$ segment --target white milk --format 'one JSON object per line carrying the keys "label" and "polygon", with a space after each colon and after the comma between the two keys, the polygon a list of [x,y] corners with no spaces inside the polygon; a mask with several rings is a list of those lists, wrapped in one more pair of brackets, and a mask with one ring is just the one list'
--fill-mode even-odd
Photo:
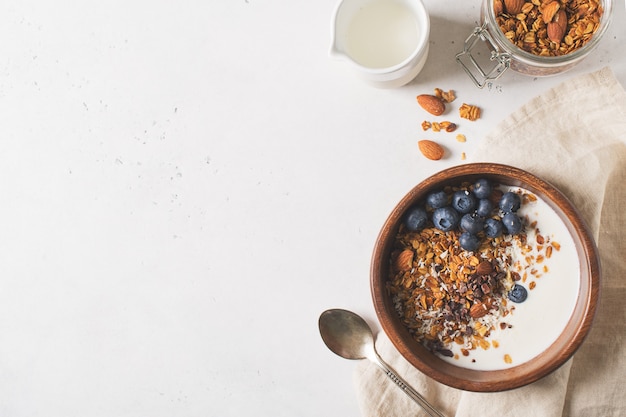
{"label": "white milk", "polygon": [[346,52],[356,62],[366,67],[373,68],[387,68],[399,64],[409,57],[417,47],[419,39],[417,19],[409,7],[401,3],[385,1],[377,1],[365,5],[354,15],[348,27],[346,35]]}
{"label": "white milk", "polygon": [[[579,290],[580,280],[580,269],[573,239],[555,211],[539,198],[536,202],[523,203],[518,213],[521,217],[527,215],[531,221],[536,220],[541,235],[560,244],[560,251],[554,250],[551,257],[540,264],[527,268],[527,272],[533,268],[539,270],[540,278],[528,277],[523,285],[528,291],[528,298],[520,304],[511,303],[515,306],[514,312],[501,320],[513,326],[502,331],[496,324],[496,330],[491,332],[488,341],[497,341],[499,346],[484,350],[480,347],[471,351],[468,357],[463,356],[458,345],[452,349],[457,358],[441,357],[446,361],[462,367],[483,370],[494,370],[510,368],[528,361],[541,353],[555,341],[566,325],[574,309]],[[536,236],[535,231],[527,227],[528,243],[532,242],[535,248]],[[511,357],[512,363],[508,364],[503,360],[505,353]],[[525,255],[517,253],[513,256],[523,262]],[[532,290],[528,290],[531,281],[536,281],[536,287]],[[548,272],[543,272],[544,265],[548,268]],[[509,187],[513,191],[520,189],[516,187]],[[537,255],[536,248],[531,254]]]}

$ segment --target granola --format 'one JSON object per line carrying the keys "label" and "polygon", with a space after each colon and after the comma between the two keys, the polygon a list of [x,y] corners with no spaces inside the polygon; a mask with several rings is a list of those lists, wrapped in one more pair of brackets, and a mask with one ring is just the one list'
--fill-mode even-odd
{"label": "granola", "polygon": [[[524,3],[520,13],[508,13],[501,0],[493,0],[497,23],[500,29],[507,39],[523,50],[538,56],[561,56],[579,49],[588,43],[598,29],[604,10],[601,0],[529,0]],[[564,10],[566,19],[560,21],[560,15]],[[554,33],[558,33],[555,39]]]}
{"label": "granola", "polygon": [[[464,356],[470,356],[472,350],[495,348],[499,346],[498,341],[489,338],[494,329],[505,330],[512,327],[507,323],[507,317],[515,312],[515,305],[507,299],[507,294],[517,282],[530,281],[529,289],[536,288],[536,282],[548,269],[537,269],[541,257],[549,257],[560,245],[541,234],[536,222],[526,217],[524,221],[526,230],[532,230],[536,238],[529,242],[527,232],[514,235],[505,235],[495,238],[483,239],[480,248],[472,253],[462,249],[459,240],[460,232],[455,230],[444,232],[434,227],[427,227],[417,231],[409,231],[402,224],[397,235],[390,262],[388,290],[400,319],[413,338],[430,350],[444,356],[455,357],[453,346]],[[536,197],[530,193],[524,193],[521,198],[527,202],[535,201]],[[511,256],[512,249],[522,254],[522,261]],[[470,189],[468,183],[454,189]]]}

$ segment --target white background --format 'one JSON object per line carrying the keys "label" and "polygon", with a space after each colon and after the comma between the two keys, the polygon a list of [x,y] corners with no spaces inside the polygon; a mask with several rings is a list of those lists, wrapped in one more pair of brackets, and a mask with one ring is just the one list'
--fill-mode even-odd
{"label": "white background", "polygon": [[[395,90],[374,89],[357,80],[343,63],[329,60],[330,22],[336,1],[238,0],[66,1],[5,1],[0,7],[0,416],[357,416],[359,412],[351,377],[356,363],[339,358],[326,349],[318,334],[317,319],[322,310],[338,306],[359,312],[377,329],[369,292],[369,260],[377,232],[394,204],[421,179],[448,166],[462,163],[461,151],[470,156],[482,137],[526,101],[570,77],[609,66],[626,85],[626,15],[623,2],[616,2],[612,25],[599,49],[573,70],[556,77],[537,79],[509,72],[490,87],[478,91],[453,59],[479,18],[480,0],[426,0],[432,23],[430,56],[422,73],[412,84]],[[416,94],[432,92],[435,87],[457,91],[458,101],[479,105],[484,110],[481,120],[459,124],[467,143],[421,131],[420,123],[429,117],[415,103]],[[440,139],[448,148],[446,160],[426,161],[417,150],[418,139]]]}

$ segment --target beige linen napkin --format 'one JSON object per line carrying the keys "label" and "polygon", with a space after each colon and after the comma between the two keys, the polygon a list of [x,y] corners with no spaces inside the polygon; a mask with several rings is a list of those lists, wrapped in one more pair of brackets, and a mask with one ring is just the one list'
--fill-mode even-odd
{"label": "beige linen napkin", "polygon": [[[601,296],[593,328],[582,346],[570,361],[553,373],[537,382],[518,389],[497,393],[479,393],[465,392],[444,386],[424,376],[404,360],[382,332],[377,337],[377,348],[382,358],[447,416],[466,417],[472,416],[605,417],[626,416],[626,396],[623,392],[626,385],[626,238],[626,131],[626,93],[608,67],[599,71],[567,80],[555,88],[533,99],[502,122],[483,140],[473,160],[505,163],[524,169],[550,182],[562,191],[579,210],[593,232],[598,245],[602,264]],[[362,360],[357,366],[354,377],[358,400],[364,416],[421,416],[425,414],[374,365]]]}

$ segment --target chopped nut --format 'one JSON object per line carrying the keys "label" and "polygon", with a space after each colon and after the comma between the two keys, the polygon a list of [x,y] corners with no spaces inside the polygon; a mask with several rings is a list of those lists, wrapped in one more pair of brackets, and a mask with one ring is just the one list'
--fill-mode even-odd
{"label": "chopped nut", "polygon": [[444,102],[449,103],[455,100],[456,98],[455,94],[453,90],[449,90],[448,92],[444,92],[443,90],[439,88],[435,88],[435,96],[438,97],[444,101]]}
{"label": "chopped nut", "polygon": [[477,265],[476,269],[476,273],[480,275],[485,275],[489,274],[493,271],[493,267],[489,261],[482,261]]}
{"label": "chopped nut", "polygon": [[457,126],[455,123],[450,123],[444,127],[447,133],[448,132],[454,132],[456,130]]}
{"label": "chopped nut", "polygon": [[457,134],[456,136],[456,140],[459,142],[466,142],[466,136],[462,134]]}
{"label": "chopped nut", "polygon": [[435,122],[425,121],[422,122],[421,126],[424,131],[432,128],[433,132],[441,132],[439,131],[454,132],[458,126],[454,123],[449,121]]}

